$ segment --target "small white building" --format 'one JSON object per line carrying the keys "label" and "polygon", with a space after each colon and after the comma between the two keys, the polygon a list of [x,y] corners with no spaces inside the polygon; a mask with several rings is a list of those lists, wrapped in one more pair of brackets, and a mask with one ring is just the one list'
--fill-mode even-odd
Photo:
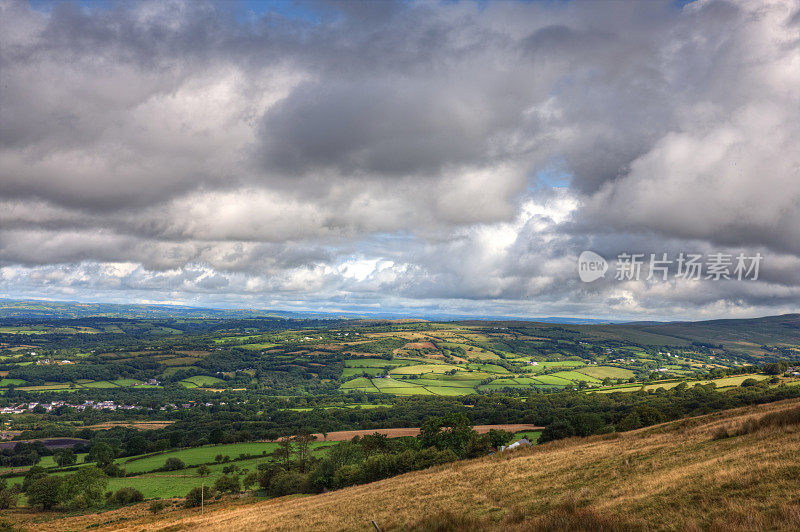
{"label": "small white building", "polygon": [[523,447],[528,447],[532,446],[531,442],[525,438],[523,438],[507,446],[501,446],[499,450],[502,451],[512,450]]}

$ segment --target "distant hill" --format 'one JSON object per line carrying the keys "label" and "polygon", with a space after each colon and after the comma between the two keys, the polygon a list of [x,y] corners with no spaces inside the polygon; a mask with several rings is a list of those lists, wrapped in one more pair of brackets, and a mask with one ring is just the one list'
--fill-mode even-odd
{"label": "distant hill", "polygon": [[591,330],[599,336],[614,336],[631,341],[660,345],[702,344],[710,346],[722,346],[726,349],[754,354],[764,353],[763,345],[782,346],[790,347],[800,345],[800,314],[787,314],[785,315],[746,319],[727,319],[693,322],[615,324]]}
{"label": "distant hill", "polygon": [[214,318],[225,319],[263,318],[322,319],[352,318],[357,315],[319,312],[300,312],[273,310],[247,309],[219,309],[172,305],[138,304],[88,303],[62,301],[26,300],[0,299],[0,319],[11,318],[37,320],[72,319],[90,317],[100,317],[138,319],[181,318],[210,319]]}
{"label": "distant hill", "polygon": [[[64,527],[74,529],[92,526],[97,530],[236,530],[242,532],[260,530],[375,530],[372,520],[383,530],[724,530],[797,530],[800,508],[797,499],[797,450],[800,446],[800,400],[791,400],[672,422],[632,432],[570,439],[473,460],[457,462],[376,482],[319,495],[282,498],[255,503],[234,500],[208,505],[202,517],[198,510],[180,510],[149,517],[145,504],[108,513],[64,519]],[[720,434],[731,433],[744,426],[744,435],[720,438]],[[47,524],[59,528],[57,520]]]}
{"label": "distant hill", "polygon": [[[0,318],[41,319],[72,319],[88,317],[105,317],[134,319],[187,318],[203,319],[207,318],[238,319],[271,317],[297,319],[366,319],[397,320],[420,319],[431,321],[465,319],[472,316],[446,314],[411,316],[406,313],[381,311],[357,312],[290,311],[263,309],[224,309],[176,305],[146,304],[89,303],[67,301],[25,300],[4,299],[0,298]],[[550,323],[583,324],[615,323],[615,320],[607,320],[565,317],[547,317],[525,320]],[[506,316],[483,316],[487,320],[508,320]]]}

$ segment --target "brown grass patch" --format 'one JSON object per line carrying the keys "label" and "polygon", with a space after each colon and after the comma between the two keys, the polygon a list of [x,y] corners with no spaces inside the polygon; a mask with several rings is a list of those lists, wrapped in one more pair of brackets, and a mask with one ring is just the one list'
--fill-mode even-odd
{"label": "brown grass patch", "polygon": [[174,421],[165,420],[163,421],[110,421],[86,426],[81,428],[87,428],[93,430],[104,430],[119,427],[132,428],[138,430],[151,430],[162,429],[176,422]]}

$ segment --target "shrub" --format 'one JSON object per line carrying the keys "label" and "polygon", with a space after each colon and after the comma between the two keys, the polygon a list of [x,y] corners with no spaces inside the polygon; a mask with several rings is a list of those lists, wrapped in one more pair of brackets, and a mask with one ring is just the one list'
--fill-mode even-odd
{"label": "shrub", "polygon": [[113,462],[101,468],[104,473],[110,477],[124,477],[126,473],[125,469],[118,464]]}
{"label": "shrub", "polygon": [[163,470],[167,471],[171,471],[180,470],[185,468],[185,464],[182,460],[176,457],[172,457],[167,459],[164,466],[163,465]]}
{"label": "shrub", "polygon": [[238,475],[223,475],[217,479],[214,486],[216,490],[222,492],[226,492],[237,493],[241,491],[241,484],[240,479]]}
{"label": "shrub", "polygon": [[157,500],[152,502],[149,506],[149,511],[154,515],[159,513],[165,509],[166,505],[165,501]]}
{"label": "shrub", "polygon": [[122,505],[130,504],[143,501],[144,499],[143,494],[137,489],[130,487],[123,487],[116,491],[111,498],[111,503]]}
{"label": "shrub", "polygon": [[184,502],[184,507],[187,508],[200,507],[203,500],[207,501],[211,499],[214,493],[211,487],[205,486],[201,489],[200,487],[193,488],[187,495]]}
{"label": "shrub", "polygon": [[714,433],[712,437],[712,440],[718,440],[725,439],[731,437],[731,435],[727,427],[719,427]]}
{"label": "shrub", "polygon": [[0,490],[0,510],[15,508],[17,504],[17,493],[9,489]]}
{"label": "shrub", "polygon": [[269,489],[270,496],[279,496],[291,494],[303,493],[307,491],[308,487],[308,476],[304,474],[294,471],[289,471],[276,474],[272,479]]}

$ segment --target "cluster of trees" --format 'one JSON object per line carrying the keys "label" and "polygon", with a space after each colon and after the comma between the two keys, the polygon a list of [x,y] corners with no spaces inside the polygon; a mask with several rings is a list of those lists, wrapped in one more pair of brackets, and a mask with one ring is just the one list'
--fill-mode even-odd
{"label": "cluster of trees", "polygon": [[12,447],[0,450],[0,467],[16,467],[34,465],[39,462],[42,456],[54,454],[41,442],[36,441],[34,442],[20,442]]}
{"label": "cluster of trees", "polygon": [[29,505],[42,510],[61,509],[66,510],[92,508],[111,505],[123,505],[143,501],[143,494],[136,489],[129,487],[122,488],[114,492],[107,492],[108,477],[100,468],[92,466],[79,468],[76,472],[66,475],[48,475],[45,469],[35,466],[28,470],[18,490],[26,494]]}
{"label": "cluster of trees", "polygon": [[[310,449],[315,437],[303,431],[292,437],[281,440],[280,447],[272,453],[271,459],[258,465],[256,470],[241,477],[235,465],[229,466],[205,495],[206,500],[220,493],[235,493],[256,486],[272,497],[300,493],[314,493],[379,480],[400,474],[462,459],[486,455],[495,448],[508,443],[512,437],[510,433],[498,430],[482,435],[475,432],[466,414],[456,413],[426,420],[422,425],[419,437],[390,438],[378,433],[354,438],[350,441],[339,443],[329,448],[322,459],[314,457]],[[187,495],[186,507],[198,506],[201,497],[200,488],[196,488]]]}
{"label": "cluster of trees", "polygon": [[[596,394],[562,394],[545,396],[551,408],[540,408],[541,415],[538,419],[542,420],[546,426],[540,438],[539,443],[574,436],[583,436],[636,429],[689,416],[699,415],[748,405],[765,403],[800,396],[799,387],[789,386],[770,387],[760,380],[748,379],[739,387],[726,390],[717,389],[714,384],[688,386],[684,382],[672,388],[630,393]],[[563,401],[571,396],[571,402]]]}

